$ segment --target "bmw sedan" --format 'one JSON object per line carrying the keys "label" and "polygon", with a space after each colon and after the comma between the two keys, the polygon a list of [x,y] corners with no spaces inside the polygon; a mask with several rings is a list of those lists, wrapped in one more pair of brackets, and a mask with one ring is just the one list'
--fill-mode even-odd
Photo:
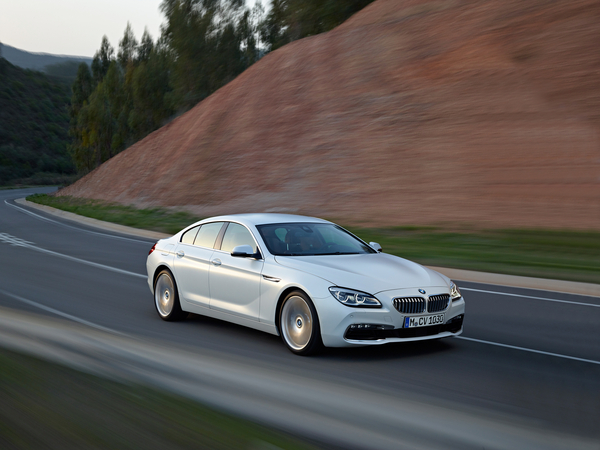
{"label": "bmw sedan", "polygon": [[465,303],[457,286],[442,274],[402,258],[383,253],[380,245],[373,242],[368,244],[338,225],[322,219],[294,215],[272,214],[242,214],[209,218],[189,226],[172,237],[158,241],[152,248],[147,259],[148,284],[154,296],[154,303],[159,316],[166,321],[182,320],[190,313],[213,317],[281,336],[284,343],[294,354],[307,355],[325,347],[361,346],[449,337],[462,334]]}

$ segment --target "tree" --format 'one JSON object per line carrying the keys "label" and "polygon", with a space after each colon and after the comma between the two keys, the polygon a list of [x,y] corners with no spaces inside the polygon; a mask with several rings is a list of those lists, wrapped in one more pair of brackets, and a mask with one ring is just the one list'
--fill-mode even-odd
{"label": "tree", "polygon": [[137,56],[138,44],[130,24],[128,21],[122,40],[119,43],[119,49],[118,53],[117,58],[123,70],[127,70],[126,69],[128,65],[133,63]]}
{"label": "tree", "polygon": [[260,42],[260,33],[259,24],[264,15],[264,8],[259,0],[255,5],[252,10],[246,9],[240,17],[237,26],[237,31],[240,37],[243,62],[244,67],[246,68],[253,64],[260,58],[260,52],[259,48]]}
{"label": "tree", "polygon": [[240,47],[241,41],[236,25],[236,21],[243,7],[243,0],[164,0],[161,6],[167,20],[163,28],[163,37],[168,48],[172,54],[172,82],[177,104],[184,110],[194,105],[239,74],[245,67],[240,60],[242,56]]}
{"label": "tree", "polygon": [[125,90],[124,78],[119,65],[116,61],[112,61],[104,78],[96,87],[83,104],[77,115],[76,128],[81,140],[72,146],[71,153],[79,171],[84,173],[93,169],[112,157],[124,148],[129,132],[127,124],[127,117],[130,108]]}
{"label": "tree", "polygon": [[85,100],[87,100],[93,89],[93,81],[90,69],[86,63],[80,63],[78,67],[76,78],[72,86],[72,102],[71,107],[77,111],[77,108],[81,106]]}
{"label": "tree", "polygon": [[72,85],[72,89],[71,104],[69,109],[70,117],[70,127],[69,131],[72,141],[69,147],[69,152],[78,170],[84,172],[91,170],[88,159],[88,155],[89,149],[84,144],[85,125],[80,120],[81,109],[86,105],[89,98],[94,89],[94,84],[90,70],[86,63],[81,63],[78,68],[76,78]]}
{"label": "tree", "polygon": [[147,61],[141,61],[134,71],[131,87],[133,106],[128,118],[128,124],[133,140],[138,140],[160,127],[164,121],[174,113],[169,98],[171,91],[169,76],[170,58],[164,48],[157,45],[150,54]]}
{"label": "tree", "polygon": [[111,104],[110,91],[115,77],[118,77],[118,69],[117,64],[113,61],[110,65],[104,80],[100,82],[96,89],[91,95],[89,99],[89,103],[83,107],[79,118],[86,129],[84,143],[89,150],[90,156],[87,160],[93,164],[88,170],[98,166],[112,156],[111,149],[114,131],[116,127],[111,112]]}
{"label": "tree", "polygon": [[287,0],[272,0],[269,12],[261,24],[260,29],[261,38],[265,43],[268,51],[274,50],[292,41],[288,32],[289,25]]}
{"label": "tree", "polygon": [[154,45],[152,38],[146,28],[142,36],[141,42],[138,48],[138,60],[141,62],[145,62],[149,59],[153,49]]}
{"label": "tree", "polygon": [[331,30],[340,24],[372,2],[374,0],[272,0],[271,9],[261,25],[261,37],[264,41],[268,50],[274,50],[292,41]]}
{"label": "tree", "polygon": [[92,72],[94,80],[97,84],[100,83],[108,71],[111,63],[114,59],[114,48],[110,44],[105,34],[102,39],[101,46],[99,50],[95,54],[92,63]]}
{"label": "tree", "polygon": [[208,72],[207,67],[210,63],[210,36],[214,33],[213,18],[216,12],[214,7],[202,7],[204,2],[193,0],[165,0],[161,6],[166,16],[167,21],[163,29],[163,33],[167,46],[173,54],[172,81],[177,98],[177,102],[185,108],[190,107],[208,95]]}
{"label": "tree", "polygon": [[129,142],[129,130],[127,122],[129,113],[132,108],[132,102],[130,90],[131,87],[130,82],[134,68],[131,61],[128,72],[123,73],[120,65],[113,61],[99,91],[102,91],[104,103],[103,107],[107,109],[108,115],[107,120],[104,124],[105,128],[103,136],[106,136],[107,142],[102,148],[102,162],[106,161],[124,149]]}

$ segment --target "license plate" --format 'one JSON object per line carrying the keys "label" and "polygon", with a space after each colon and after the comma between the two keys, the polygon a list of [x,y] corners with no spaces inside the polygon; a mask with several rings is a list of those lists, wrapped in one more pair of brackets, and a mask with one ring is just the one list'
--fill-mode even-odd
{"label": "license plate", "polygon": [[444,314],[437,315],[420,316],[412,317],[405,317],[404,328],[409,328],[422,327],[436,325],[444,323]]}

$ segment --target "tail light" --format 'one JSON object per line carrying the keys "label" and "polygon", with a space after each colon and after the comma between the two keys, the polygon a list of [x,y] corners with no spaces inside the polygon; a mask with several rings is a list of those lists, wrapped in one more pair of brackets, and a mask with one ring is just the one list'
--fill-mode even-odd
{"label": "tail light", "polygon": [[148,255],[152,254],[155,249],[156,249],[157,244],[156,242],[150,250],[148,254]]}

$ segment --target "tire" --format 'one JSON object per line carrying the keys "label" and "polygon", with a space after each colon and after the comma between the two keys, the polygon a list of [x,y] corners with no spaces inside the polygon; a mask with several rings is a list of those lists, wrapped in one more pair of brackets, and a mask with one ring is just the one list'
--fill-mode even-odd
{"label": "tire", "polygon": [[301,291],[293,291],[287,295],[282,303],[279,314],[279,326],[282,339],[290,351],[298,355],[306,356],[316,353],[321,350],[323,346],[321,336],[319,319],[315,308],[309,297]]}
{"label": "tire", "polygon": [[182,310],[179,299],[176,284],[173,275],[169,270],[165,269],[160,272],[155,279],[154,288],[154,303],[159,316],[166,321],[178,321],[184,319],[188,313]]}

